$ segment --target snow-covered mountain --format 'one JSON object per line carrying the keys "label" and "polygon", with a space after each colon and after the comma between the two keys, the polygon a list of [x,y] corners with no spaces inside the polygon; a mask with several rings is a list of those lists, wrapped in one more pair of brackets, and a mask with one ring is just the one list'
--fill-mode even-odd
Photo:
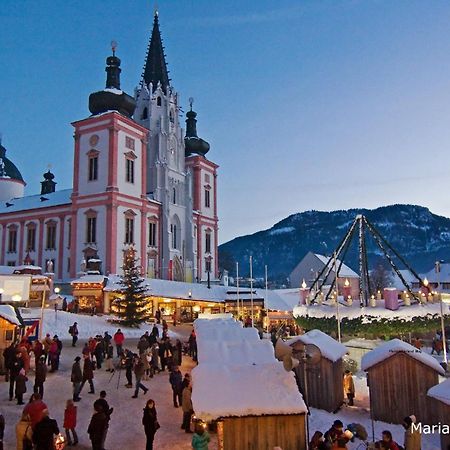
{"label": "snow-covered mountain", "polygon": [[[222,261],[230,263],[233,259],[239,262],[243,275],[247,275],[249,255],[253,255],[255,276],[263,276],[265,263],[269,266],[270,277],[280,279],[287,276],[308,251],[330,255],[344,236],[357,214],[364,214],[386,239],[411,265],[418,272],[430,270],[437,259],[450,260],[450,219],[434,214],[424,207],[413,205],[401,205],[397,204],[371,210],[362,209],[339,210],[330,212],[310,211],[294,214],[275,224],[272,228],[236,238],[219,246],[219,252]],[[357,235],[344,261],[354,269],[358,269]],[[368,248],[369,266],[378,263],[381,253],[372,238],[368,238]]]}

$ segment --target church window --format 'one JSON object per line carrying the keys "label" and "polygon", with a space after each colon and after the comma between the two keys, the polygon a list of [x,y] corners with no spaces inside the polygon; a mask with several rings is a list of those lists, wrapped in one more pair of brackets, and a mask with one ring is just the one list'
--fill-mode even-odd
{"label": "church window", "polygon": [[129,150],[134,150],[135,148],[135,140],[132,138],[128,136],[126,136],[125,141],[126,148],[131,149]]}
{"label": "church window", "polygon": [[126,161],[126,181],[130,183],[134,183],[134,160],[127,158]]}
{"label": "church window", "polygon": [[11,253],[15,253],[17,250],[17,228],[15,227],[9,229],[8,242],[8,252]]}
{"label": "church window", "polygon": [[142,113],[141,119],[144,120],[148,119],[148,109],[149,108],[145,107]]}
{"label": "church window", "polygon": [[210,207],[210,190],[207,188],[205,188],[205,207],[208,208]]}
{"label": "church window", "polygon": [[157,106],[161,106],[162,105],[162,101],[160,96],[158,96],[157,99]]}
{"label": "church window", "polygon": [[72,226],[72,222],[70,218],[68,221],[68,239],[67,248],[70,249],[71,247],[71,242]]}
{"label": "church window", "polygon": [[51,222],[47,224],[46,235],[46,249],[49,250],[55,250],[56,248],[56,223],[52,222]]}
{"label": "church window", "polygon": [[148,244],[149,246],[156,247],[156,223],[152,222],[149,222],[149,227]]}
{"label": "church window", "polygon": [[210,232],[206,232],[205,237],[205,252],[207,253],[211,253],[211,234]]}
{"label": "church window", "polygon": [[71,265],[70,264],[70,257],[68,257],[67,260],[67,272],[70,272]]}
{"label": "church window", "polygon": [[88,216],[86,220],[87,220],[86,237],[86,243],[96,243],[96,216]]}
{"label": "church window", "polygon": [[134,242],[134,218],[129,217],[125,217],[125,244],[133,244]]}
{"label": "church window", "polygon": [[16,262],[14,261],[8,261],[7,264],[7,266],[12,266],[12,267],[16,265]]}
{"label": "church window", "polygon": [[94,181],[98,179],[98,156],[90,156],[88,162],[89,160],[88,175],[88,181]]}
{"label": "church window", "polygon": [[174,122],[174,115],[173,110],[170,110],[169,117],[169,119],[172,125]]}
{"label": "church window", "polygon": [[35,251],[36,233],[36,228],[34,223],[31,223],[27,225],[27,233],[26,250],[30,252]]}
{"label": "church window", "polygon": [[177,203],[177,194],[175,186],[172,190],[172,203],[175,204]]}
{"label": "church window", "polygon": [[172,241],[172,247],[173,249],[177,249],[177,225],[173,224],[171,225]]}

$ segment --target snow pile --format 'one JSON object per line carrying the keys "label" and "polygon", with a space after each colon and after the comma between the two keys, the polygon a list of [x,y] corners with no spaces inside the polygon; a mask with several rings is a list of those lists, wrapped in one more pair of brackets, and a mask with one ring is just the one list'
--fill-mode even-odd
{"label": "snow pile", "polygon": [[361,363],[361,368],[366,371],[373,366],[389,358],[398,352],[402,352],[426,365],[430,367],[442,375],[444,375],[445,371],[434,358],[430,355],[399,339],[394,339],[387,342],[365,354],[362,358]]}
{"label": "snow pile", "polygon": [[308,410],[298,389],[293,373],[285,371],[282,364],[275,359],[273,347],[270,341],[260,339],[255,328],[243,328],[241,323],[231,318],[209,319],[197,319],[194,323],[197,340],[199,364],[192,372],[193,386],[192,399],[196,416],[206,421],[210,421],[222,417],[255,415],[292,414],[301,414]]}
{"label": "snow pile", "polygon": [[259,365],[251,365],[200,364],[192,370],[193,384],[192,399],[196,416],[208,421],[222,417],[255,415],[294,414],[306,413],[307,409],[299,392],[292,372],[286,372],[281,362],[275,362]]}
{"label": "snow pile", "polygon": [[429,389],[427,395],[436,399],[450,406],[450,379],[448,379],[443,382],[437,385],[436,385]]}
{"label": "snow pile", "polygon": [[14,308],[10,305],[0,305],[0,317],[15,325],[20,326],[21,324],[15,312]]}
{"label": "snow pile", "polygon": [[[76,321],[79,332],[78,338],[84,340],[99,334],[103,335],[106,330],[112,336],[120,327],[126,338],[140,338],[145,331],[150,331],[152,324],[142,324],[140,328],[130,328],[124,327],[118,324],[111,323],[110,321],[114,316],[105,315],[101,316],[93,316],[82,314],[77,314],[59,311],[56,314],[54,310],[45,309],[44,312],[44,318],[43,335],[50,333],[51,336],[58,335],[60,339],[72,339],[67,330]],[[40,318],[40,308],[21,308],[21,314],[24,320]],[[169,330],[169,337],[179,338],[179,335]]]}
{"label": "snow pile", "polygon": [[316,329],[317,330],[312,330],[302,335],[300,335],[288,340],[287,343],[290,345],[300,341],[304,344],[314,344],[320,349],[322,356],[331,361],[334,362],[338,361],[341,358],[348,352],[346,347],[326,334],[321,331]]}

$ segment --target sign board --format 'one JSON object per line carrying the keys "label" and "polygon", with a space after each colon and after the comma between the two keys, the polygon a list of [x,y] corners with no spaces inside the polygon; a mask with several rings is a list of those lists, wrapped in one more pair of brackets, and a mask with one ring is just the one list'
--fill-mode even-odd
{"label": "sign board", "polygon": [[19,301],[28,301],[30,296],[30,292],[32,277],[31,275],[0,275],[0,283],[1,301],[4,302],[11,303]]}
{"label": "sign board", "polygon": [[33,341],[37,340],[39,336],[40,320],[39,318],[28,318],[23,320],[25,326],[23,332],[23,337],[26,337]]}

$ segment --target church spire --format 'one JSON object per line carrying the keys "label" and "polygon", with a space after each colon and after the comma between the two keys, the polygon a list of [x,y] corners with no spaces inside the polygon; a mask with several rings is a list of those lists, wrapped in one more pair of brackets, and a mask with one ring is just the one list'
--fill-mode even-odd
{"label": "church spire", "polygon": [[164,92],[167,93],[167,89],[170,84],[163,46],[159,26],[158,12],[156,11],[154,16],[153,29],[148,49],[142,78],[144,83],[148,86],[151,82],[153,86],[153,91],[155,90],[159,82]]}

